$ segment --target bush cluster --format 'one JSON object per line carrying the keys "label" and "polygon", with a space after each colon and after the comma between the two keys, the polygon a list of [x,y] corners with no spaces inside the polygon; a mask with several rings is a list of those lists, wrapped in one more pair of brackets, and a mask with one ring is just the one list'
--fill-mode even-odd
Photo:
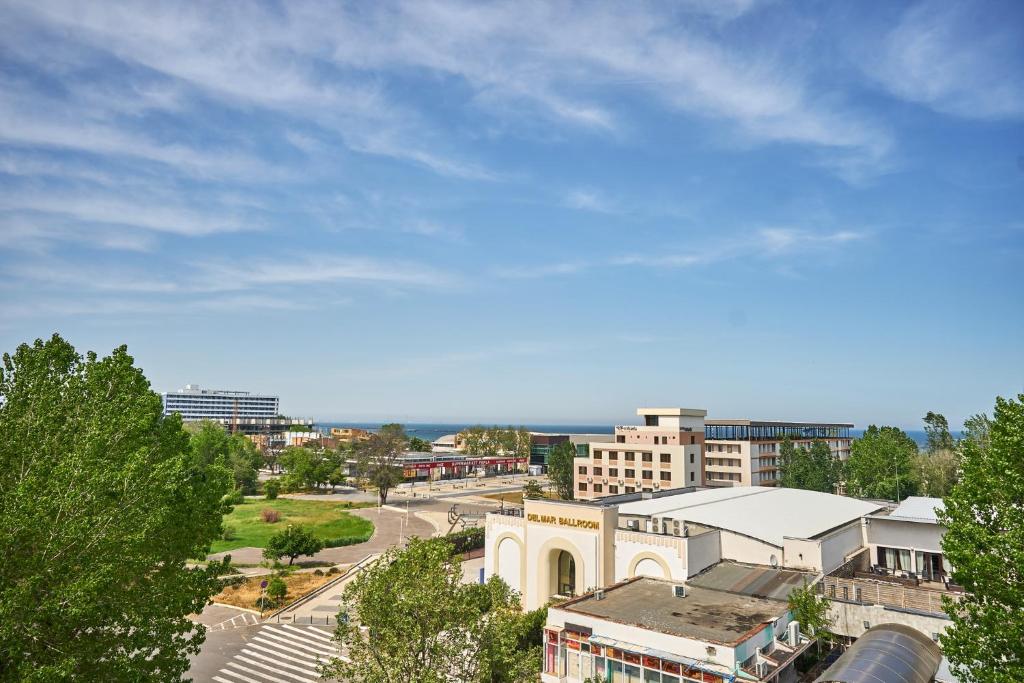
{"label": "bush cluster", "polygon": [[443,538],[452,544],[455,553],[459,554],[483,548],[485,543],[485,531],[483,527],[471,527],[450,534]]}
{"label": "bush cluster", "polygon": [[261,517],[263,522],[268,523],[277,523],[280,519],[280,514],[277,510],[271,509],[263,509],[261,512]]}
{"label": "bush cluster", "polygon": [[324,540],[323,544],[325,548],[341,547],[363,543],[369,540],[372,535],[372,532],[356,535]]}

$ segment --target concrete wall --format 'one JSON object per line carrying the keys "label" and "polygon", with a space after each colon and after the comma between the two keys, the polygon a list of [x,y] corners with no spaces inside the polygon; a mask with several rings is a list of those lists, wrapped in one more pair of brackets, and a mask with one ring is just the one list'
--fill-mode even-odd
{"label": "concrete wall", "polygon": [[822,564],[821,571],[828,573],[842,565],[846,557],[862,547],[862,537],[861,522],[858,520],[830,534],[821,540],[821,558]]}
{"label": "concrete wall", "polygon": [[686,569],[689,576],[693,576],[722,560],[721,532],[717,530],[712,530],[696,535],[692,535],[687,538],[687,548]]}
{"label": "concrete wall", "polygon": [[868,622],[868,628],[886,623],[902,624],[916,629],[931,639],[935,633],[942,633],[952,623],[948,618],[913,612],[877,605],[865,605],[835,601],[831,601],[829,614],[833,619],[832,631],[838,635],[859,638],[867,630],[863,623]]}
{"label": "concrete wall", "polygon": [[[657,563],[661,570],[660,573],[646,573],[646,575],[678,580],[684,580],[687,575],[686,557],[689,538],[620,530],[615,531],[615,572],[613,581],[620,581],[641,573],[636,568],[638,562],[646,560]],[[644,566],[650,568],[649,564]]]}
{"label": "concrete wall", "polygon": [[780,565],[783,560],[782,549],[767,543],[745,536],[727,531],[721,529],[720,533],[721,555],[722,559],[728,559],[751,564],[771,565],[770,559],[773,554]]}
{"label": "concrete wall", "polygon": [[784,537],[781,562],[784,567],[812,571],[821,571],[822,563],[822,553],[821,542],[817,540],[803,539]]}

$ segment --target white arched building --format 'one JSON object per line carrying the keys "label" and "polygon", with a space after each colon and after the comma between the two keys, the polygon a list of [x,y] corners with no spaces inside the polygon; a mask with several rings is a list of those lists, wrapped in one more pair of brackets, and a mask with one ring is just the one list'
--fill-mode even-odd
{"label": "white arched building", "polygon": [[568,597],[641,575],[682,582],[723,560],[819,573],[830,573],[863,547],[862,518],[881,509],[878,504],[830,494],[792,489],[757,487],[736,487],[722,489],[665,491],[646,498],[635,496],[611,497],[592,502],[527,500],[522,511],[489,514],[486,521],[485,576],[498,575],[521,594],[524,609],[535,609],[557,596]]}

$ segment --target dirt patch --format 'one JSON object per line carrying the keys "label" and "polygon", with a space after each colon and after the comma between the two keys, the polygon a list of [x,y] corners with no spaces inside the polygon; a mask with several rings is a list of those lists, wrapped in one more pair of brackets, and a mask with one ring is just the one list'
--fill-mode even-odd
{"label": "dirt patch", "polygon": [[[261,581],[265,580],[269,581],[271,577],[267,576],[259,576],[246,579],[236,586],[229,586],[213,597],[213,602],[251,609],[259,609],[258,600],[262,594]],[[317,589],[341,574],[326,575],[318,575],[312,572],[291,573],[282,577],[288,589],[287,595],[275,608],[287,605]]]}

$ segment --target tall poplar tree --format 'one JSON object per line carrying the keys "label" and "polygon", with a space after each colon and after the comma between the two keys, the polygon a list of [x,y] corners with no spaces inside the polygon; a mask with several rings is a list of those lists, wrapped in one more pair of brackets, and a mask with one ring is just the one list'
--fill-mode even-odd
{"label": "tall poplar tree", "polygon": [[223,466],[204,462],[193,453],[178,416],[163,418],[161,401],[123,346],[104,359],[91,352],[83,359],[68,342],[55,334],[50,340],[20,345],[13,355],[4,354],[0,378],[0,681],[179,681],[188,666],[188,656],[197,652],[205,634],[185,617],[200,610],[220,587],[217,578],[227,565],[213,562],[206,568],[186,569],[186,560],[205,556],[221,525],[221,498],[231,485],[231,475]]}
{"label": "tall poplar tree", "polygon": [[1024,680],[1024,393],[1017,400],[997,398],[993,420],[989,423],[987,440],[964,439],[961,443],[961,477],[945,500],[944,511],[940,511],[940,521],[947,529],[942,544],[944,556],[953,564],[953,580],[968,591],[958,603],[946,599],[944,606],[953,623],[939,639],[943,649],[960,681],[982,683],[1010,683]]}

